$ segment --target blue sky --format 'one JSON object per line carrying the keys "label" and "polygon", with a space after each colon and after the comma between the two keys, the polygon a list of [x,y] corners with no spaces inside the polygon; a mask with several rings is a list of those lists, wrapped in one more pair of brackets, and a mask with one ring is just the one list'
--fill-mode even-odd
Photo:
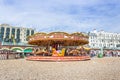
{"label": "blue sky", "polygon": [[19,26],[21,26],[33,28],[33,27],[38,31],[42,31],[42,32],[46,31],[47,32],[54,31],[58,31],[77,32],[88,32],[94,29],[107,31],[110,32],[116,32],[120,33],[120,0],[0,0],[0,24],[5,23],[12,25]]}

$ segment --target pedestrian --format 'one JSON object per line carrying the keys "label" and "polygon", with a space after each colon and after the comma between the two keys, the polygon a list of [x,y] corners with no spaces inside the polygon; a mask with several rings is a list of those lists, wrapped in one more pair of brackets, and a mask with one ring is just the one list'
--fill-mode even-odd
{"label": "pedestrian", "polygon": [[120,57],[120,51],[118,51],[118,57]]}

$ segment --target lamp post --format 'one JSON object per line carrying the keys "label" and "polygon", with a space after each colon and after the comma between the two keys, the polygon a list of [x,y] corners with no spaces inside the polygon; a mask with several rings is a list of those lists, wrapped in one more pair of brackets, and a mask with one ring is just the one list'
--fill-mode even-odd
{"label": "lamp post", "polygon": [[103,47],[101,47],[101,54],[103,54]]}
{"label": "lamp post", "polygon": [[116,58],[116,50],[115,52],[116,48],[114,46],[113,49],[113,53]]}

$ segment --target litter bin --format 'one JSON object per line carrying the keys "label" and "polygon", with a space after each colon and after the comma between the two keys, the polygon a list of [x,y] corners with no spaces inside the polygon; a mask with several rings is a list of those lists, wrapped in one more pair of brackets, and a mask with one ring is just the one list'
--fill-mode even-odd
{"label": "litter bin", "polygon": [[100,53],[99,55],[98,53],[98,58],[102,58],[103,56],[104,55]]}

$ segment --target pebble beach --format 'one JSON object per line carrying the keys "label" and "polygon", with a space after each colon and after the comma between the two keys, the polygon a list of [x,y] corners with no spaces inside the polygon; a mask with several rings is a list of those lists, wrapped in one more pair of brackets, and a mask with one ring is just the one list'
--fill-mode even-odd
{"label": "pebble beach", "polygon": [[91,58],[91,60],[85,61],[80,61],[62,62],[50,62],[32,61],[28,61],[25,59],[18,59],[4,60],[0,60],[0,80],[120,80],[120,57],[107,57],[103,58]]}

